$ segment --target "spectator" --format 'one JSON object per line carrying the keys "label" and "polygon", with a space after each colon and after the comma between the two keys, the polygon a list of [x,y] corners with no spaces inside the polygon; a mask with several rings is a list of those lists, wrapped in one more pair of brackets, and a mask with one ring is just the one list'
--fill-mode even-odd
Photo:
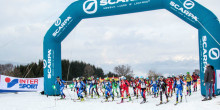
{"label": "spectator", "polygon": [[[201,101],[205,101],[213,99],[211,98],[212,96],[212,91],[213,77],[214,77],[213,74],[214,73],[213,69],[212,69],[210,64],[207,64],[206,67],[204,78],[204,85],[206,88],[206,95],[204,99]],[[210,93],[209,91],[210,88]],[[208,97],[209,95],[209,99]]]}
{"label": "spectator", "polygon": [[212,86],[213,92],[212,96],[215,98],[216,97],[215,92],[215,71],[213,66],[210,67],[213,69],[213,82]]}

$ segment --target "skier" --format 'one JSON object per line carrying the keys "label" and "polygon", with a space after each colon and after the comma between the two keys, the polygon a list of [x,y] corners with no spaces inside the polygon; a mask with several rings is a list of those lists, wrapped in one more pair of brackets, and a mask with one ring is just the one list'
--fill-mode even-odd
{"label": "skier", "polygon": [[129,85],[129,84],[127,80],[126,81],[126,77],[122,76],[121,81],[121,103],[125,102],[124,101],[124,92],[126,91],[127,96],[129,97],[129,101],[131,101],[131,98],[129,92],[129,87],[128,89]]}
{"label": "skier", "polygon": [[85,93],[85,97],[87,97],[87,86],[88,84],[86,79],[84,78],[86,77],[81,77],[80,80],[81,78],[81,82],[82,80],[84,84],[83,91]]}
{"label": "skier", "polygon": [[152,94],[150,92],[150,87],[151,89],[149,78],[147,76],[146,81],[146,87],[147,95],[148,95]]}
{"label": "skier", "polygon": [[74,86],[75,88],[75,86],[77,82],[75,78],[73,78],[71,89],[72,92],[73,90],[73,88],[75,93],[75,89]]}
{"label": "skier", "polygon": [[77,83],[75,87],[77,90],[77,95],[79,100],[84,101],[84,98],[82,94],[86,86],[84,82],[82,80],[84,79],[77,78],[76,81],[77,79]]}
{"label": "skier", "polygon": [[149,84],[153,87],[152,90],[153,88],[153,93],[155,98],[156,98],[157,90],[157,86],[158,82],[153,78],[152,77],[151,84]]}
{"label": "skier", "polygon": [[143,96],[143,102],[142,100],[141,105],[142,103],[146,103],[146,95],[145,97],[146,89],[146,80],[145,82],[143,76],[141,76],[140,79],[141,93],[142,98]]}
{"label": "skier", "polygon": [[56,84],[54,85],[59,84],[60,88],[61,99],[65,99],[66,96],[65,95],[63,92],[64,86],[67,85],[66,81],[65,81],[59,78],[61,77],[57,76],[55,83]]}
{"label": "skier", "polygon": [[106,77],[104,81],[105,91],[105,95],[106,99],[105,102],[109,101],[108,100],[108,95],[109,93],[112,97],[112,101],[114,101],[114,97],[112,91],[111,84],[108,77],[107,78]]}
{"label": "skier", "polygon": [[173,89],[172,85],[173,87],[173,82],[172,78],[168,77],[167,80],[168,78],[167,82],[168,92],[168,97],[170,94],[171,98],[173,93]]}
{"label": "skier", "polygon": [[113,95],[115,96],[114,94],[116,91],[117,97],[119,97],[118,90],[117,92],[118,84],[114,79],[113,77],[112,79],[112,83]]}
{"label": "skier", "polygon": [[192,76],[193,82],[193,88],[194,88],[193,92],[196,92],[197,90],[197,81],[199,77],[197,74],[196,75],[194,71]]}
{"label": "skier", "polygon": [[131,78],[131,82],[130,83],[133,89],[134,96],[136,96],[136,86],[134,78]]}
{"label": "skier", "polygon": [[187,96],[189,93],[189,97],[191,94],[191,89],[192,77],[191,77],[189,72],[187,72],[186,80],[187,84]]}
{"label": "skier", "polygon": [[169,100],[168,99],[167,90],[166,92],[167,86],[165,78],[164,80],[163,77],[160,77],[160,79],[158,83],[159,87],[160,97],[160,104],[163,104],[162,99],[163,92],[165,94],[166,98],[166,102],[167,104]]}
{"label": "skier", "polygon": [[175,81],[173,85],[173,87],[176,87],[177,88],[176,95],[176,104],[174,105],[178,104],[178,99],[180,93],[181,98],[180,102],[182,102],[182,91],[183,85],[185,85],[183,81],[182,82],[182,78],[181,80],[179,76],[177,76]]}
{"label": "skier", "polygon": [[93,78],[95,77],[91,76],[90,86],[89,90],[91,95],[91,98],[93,98],[93,93],[96,93],[99,98],[99,94],[97,90],[97,81]]}
{"label": "skier", "polygon": [[139,77],[136,76],[135,80],[136,78],[135,82],[136,88],[136,96],[138,100],[138,91],[139,91],[141,95],[141,87]]}

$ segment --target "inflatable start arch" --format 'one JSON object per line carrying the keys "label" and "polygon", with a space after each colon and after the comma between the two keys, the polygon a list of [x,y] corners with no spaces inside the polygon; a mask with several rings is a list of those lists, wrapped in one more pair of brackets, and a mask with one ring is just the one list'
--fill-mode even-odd
{"label": "inflatable start arch", "polygon": [[[82,19],[98,17],[115,15],[131,13],[137,12],[154,10],[161,9],[166,9],[180,18],[192,26],[198,29],[199,33],[199,48],[200,64],[201,86],[201,91],[202,95],[205,95],[205,88],[203,85],[204,81],[204,77],[205,65],[208,63],[214,66],[216,70],[220,70],[220,51],[219,53],[220,46],[219,41],[220,43],[220,24],[216,16],[212,12],[193,0],[79,0],[72,3],[63,13],[52,26],[46,34],[44,38],[43,48],[44,68],[44,88],[45,94],[50,95],[54,95],[55,93],[59,94],[59,91],[54,92],[52,88],[57,76],[62,77],[61,64],[61,43],[66,37]],[[216,94],[220,94],[220,89],[216,90]]]}

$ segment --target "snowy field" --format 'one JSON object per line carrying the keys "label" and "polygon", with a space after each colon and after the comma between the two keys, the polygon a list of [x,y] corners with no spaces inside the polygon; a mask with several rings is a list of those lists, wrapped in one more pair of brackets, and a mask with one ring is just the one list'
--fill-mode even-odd
{"label": "snowy field", "polygon": [[[89,96],[87,99],[86,97],[84,102],[75,102],[71,100],[72,98],[76,99],[77,98],[75,93],[74,93],[69,88],[64,90],[64,94],[65,93],[67,98],[64,100],[56,100],[60,98],[58,95],[57,97],[51,96],[48,97],[37,92],[21,93],[8,93],[0,94],[0,110],[150,110],[203,110],[220,110],[220,97],[213,98],[211,101],[202,102],[203,97],[201,96],[200,91],[196,92],[192,92],[192,96],[187,96],[187,103],[184,95],[183,100],[183,102],[175,106],[175,95],[171,98],[169,103],[158,106],[155,105],[159,103],[159,97],[157,98],[152,98],[152,96],[147,96],[147,100],[148,102],[144,104],[139,104],[142,100],[142,98],[136,99],[132,96],[133,101],[131,102],[126,102],[121,104],[117,104],[117,102],[120,102],[120,98],[115,98],[116,101],[112,102],[108,102],[102,103],[101,101],[105,99],[102,95],[99,99],[95,96],[92,100]],[[165,99],[165,97],[162,98]],[[124,99],[127,100],[129,99]]]}

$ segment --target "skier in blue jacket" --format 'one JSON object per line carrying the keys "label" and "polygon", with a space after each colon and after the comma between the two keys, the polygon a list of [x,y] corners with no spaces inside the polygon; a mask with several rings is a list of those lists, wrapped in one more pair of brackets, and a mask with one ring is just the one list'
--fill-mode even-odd
{"label": "skier in blue jacket", "polygon": [[105,78],[104,83],[105,89],[105,93],[106,101],[108,101],[108,92],[112,97],[112,101],[114,101],[114,97],[112,91],[112,86],[110,80],[109,82],[109,78]]}
{"label": "skier in blue jacket", "polygon": [[64,86],[67,85],[66,81],[65,81],[59,78],[61,77],[57,76],[55,83],[56,84],[54,85],[59,84],[60,88],[61,99],[64,99],[66,97],[64,93],[63,92]]}
{"label": "skier in blue jacket", "polygon": [[173,85],[173,88],[177,88],[176,95],[176,103],[178,103],[178,97],[180,93],[181,98],[180,102],[182,102],[182,93],[183,85],[185,85],[183,81],[182,82],[182,78],[181,80],[179,76],[178,77],[177,75],[176,80]]}
{"label": "skier in blue jacket", "polygon": [[77,95],[80,100],[81,98],[81,101],[84,101],[84,96],[83,98],[82,92],[84,91],[85,83],[79,78],[77,78],[77,82],[75,87],[77,91]]}
{"label": "skier in blue jacket", "polygon": [[153,78],[152,77],[151,84],[149,84],[153,87],[152,90],[153,88],[154,97],[156,97],[157,92],[157,88],[158,82]]}

